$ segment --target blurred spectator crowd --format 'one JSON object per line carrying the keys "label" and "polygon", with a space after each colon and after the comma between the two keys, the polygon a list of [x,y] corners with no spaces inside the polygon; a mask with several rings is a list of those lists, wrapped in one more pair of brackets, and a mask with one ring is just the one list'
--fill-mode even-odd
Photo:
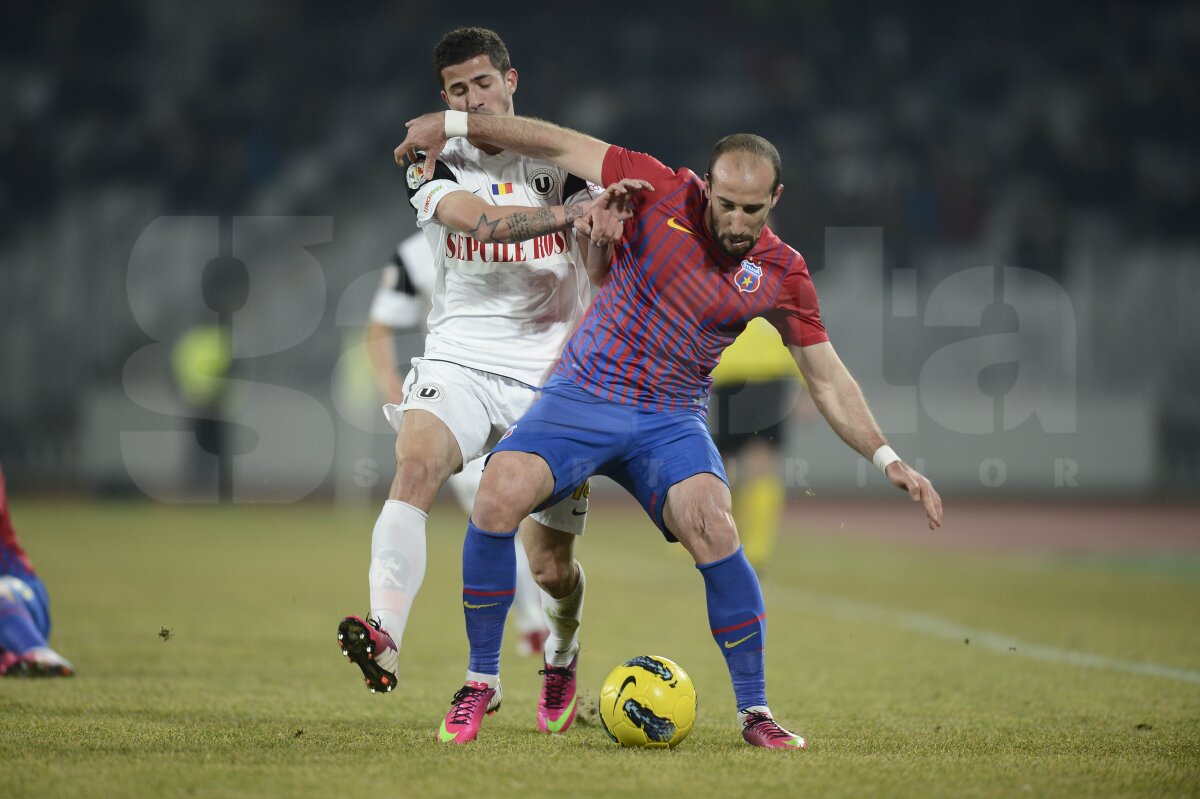
{"label": "blurred spectator crowd", "polygon": [[[524,7],[508,25],[473,16],[468,8],[428,9],[406,3],[337,4],[303,0],[254,4],[158,5],[147,0],[65,1],[24,7],[0,32],[0,157],[6,169],[0,192],[0,231],[8,234],[49,211],[71,190],[113,183],[154,185],[167,211],[232,211],[298,153],[320,144],[334,118],[356,114],[354,102],[411,84],[435,107],[428,52],[442,30],[478,21],[499,28],[523,71],[520,111],[535,110],[702,170],[713,135],[745,128],[770,136],[783,150],[788,195],[775,225],[810,247],[827,225],[881,225],[895,244],[980,241],[999,204],[1012,204],[1013,262],[1056,272],[1066,215],[1073,210],[1100,212],[1127,237],[1163,240],[1195,239],[1194,214],[1200,195],[1200,6],[1184,2],[1157,4],[1000,2],[985,7],[874,2],[698,3],[687,17],[610,14],[606,25],[572,26],[548,3]],[[557,69],[566,58],[583,69]],[[378,131],[385,142],[399,131]]]}
{"label": "blurred spectator crowd", "polygon": [[[21,8],[19,23],[0,26],[0,155],[7,177],[0,189],[0,224],[7,233],[45,213],[74,189],[111,185],[152,186],[160,190],[164,211],[206,212],[240,210],[252,188],[272,180],[286,159],[320,143],[331,115],[353,91],[396,79],[387,56],[397,51],[386,42],[385,30],[399,27],[399,5],[394,19],[381,9],[367,17],[365,4],[356,9],[321,2],[222,3],[200,6],[119,0],[101,3],[66,0]],[[345,43],[361,36],[373,45],[359,50]]]}

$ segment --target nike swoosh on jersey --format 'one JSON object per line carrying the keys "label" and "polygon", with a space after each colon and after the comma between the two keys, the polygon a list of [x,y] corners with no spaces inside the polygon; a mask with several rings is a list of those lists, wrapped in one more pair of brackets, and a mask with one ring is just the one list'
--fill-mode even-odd
{"label": "nike swoosh on jersey", "polygon": [[500,602],[484,604],[475,605],[477,604],[472,604],[464,600],[463,604],[465,608],[472,609],[481,609],[500,605]]}
{"label": "nike swoosh on jersey", "polygon": [[670,217],[667,221],[667,225],[672,228],[679,230],[693,236],[697,235],[690,229],[676,221],[676,217]]}
{"label": "nike swoosh on jersey", "polygon": [[736,641],[731,642],[727,641],[723,644],[726,649],[731,649],[757,635],[758,631],[756,631]]}

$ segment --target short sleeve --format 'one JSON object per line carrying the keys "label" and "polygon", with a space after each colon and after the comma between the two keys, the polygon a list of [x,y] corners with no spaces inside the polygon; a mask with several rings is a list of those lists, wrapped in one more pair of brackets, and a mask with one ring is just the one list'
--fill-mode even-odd
{"label": "short sleeve", "polygon": [[779,332],[785,344],[791,346],[808,346],[829,340],[821,318],[819,304],[814,285],[803,259],[798,253],[793,253],[794,261],[785,277],[774,308],[766,313],[765,317]]}
{"label": "short sleeve", "polygon": [[425,162],[410,165],[406,172],[406,186],[410,202],[416,213],[418,227],[423,228],[433,220],[438,205],[444,197],[455,191],[468,191],[459,184],[455,175],[442,161],[437,161],[433,177],[425,176],[422,171]]}
{"label": "short sleeve", "polygon": [[612,145],[606,152],[602,167],[602,180],[605,187],[625,178],[630,178],[646,180],[659,189],[665,182],[676,178],[675,172],[650,155]]}

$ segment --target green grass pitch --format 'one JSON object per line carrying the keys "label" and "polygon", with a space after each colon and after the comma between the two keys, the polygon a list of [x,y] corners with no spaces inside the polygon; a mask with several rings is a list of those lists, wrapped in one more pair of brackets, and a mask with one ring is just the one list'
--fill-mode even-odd
{"label": "green grass pitch", "polygon": [[[1063,556],[957,552],[838,536],[836,530],[787,533],[767,582],[769,699],[781,721],[810,739],[807,752],[760,751],[741,743],[724,662],[707,631],[701,578],[679,546],[667,546],[637,511],[599,498],[579,553],[589,577],[582,641],[580,686],[593,701],[608,670],[635,654],[665,654],[690,671],[699,692],[699,716],[691,736],[675,751],[621,751],[596,726],[579,723],[561,738],[534,732],[539,661],[515,656],[510,636],[503,654],[504,707],[486,722],[478,742],[462,748],[438,744],[435,729],[466,669],[458,571],[464,516],[446,505],[432,516],[428,572],[404,643],[400,689],[388,696],[370,695],[335,646],[336,624],[344,614],[365,612],[368,547],[375,509],[347,512],[316,504],[206,508],[132,503],[54,502],[16,498],[14,520],[52,594],[56,645],[80,670],[72,681],[0,680],[0,796],[598,797],[819,796],[1194,796],[1200,793],[1200,560],[1195,556]],[[918,513],[897,499],[896,513]]]}

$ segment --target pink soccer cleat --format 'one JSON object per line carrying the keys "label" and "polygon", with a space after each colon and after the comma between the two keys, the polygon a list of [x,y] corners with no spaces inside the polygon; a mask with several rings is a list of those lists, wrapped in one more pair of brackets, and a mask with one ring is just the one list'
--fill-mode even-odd
{"label": "pink soccer cleat", "polygon": [[749,745],[769,748],[792,749],[804,749],[807,745],[805,739],[783,728],[777,724],[768,712],[753,711],[743,714],[743,738]]}
{"label": "pink soccer cleat", "polygon": [[20,657],[13,653],[0,648],[0,676],[17,676],[21,673],[18,668],[21,661]]}
{"label": "pink soccer cleat", "polygon": [[365,683],[372,693],[387,693],[395,688],[397,681],[396,673],[398,669],[398,650],[392,638],[375,619],[365,619],[355,616],[348,616],[340,623],[338,629],[338,642],[341,653],[362,670]]}
{"label": "pink soccer cleat", "polygon": [[75,670],[71,663],[49,647],[36,647],[19,656],[9,652],[0,652],[0,676],[53,677],[69,677],[75,675]]}
{"label": "pink soccer cleat", "polygon": [[442,722],[438,735],[441,742],[446,743],[465,744],[475,740],[483,721],[484,716],[494,714],[500,707],[502,694],[498,683],[495,689],[483,683],[468,680],[452,699],[452,707]]}
{"label": "pink soccer cleat", "polygon": [[538,673],[544,677],[538,707],[538,731],[556,734],[565,732],[576,717],[577,706],[576,683],[576,674],[578,654],[570,662],[566,667],[553,667],[548,665]]}

